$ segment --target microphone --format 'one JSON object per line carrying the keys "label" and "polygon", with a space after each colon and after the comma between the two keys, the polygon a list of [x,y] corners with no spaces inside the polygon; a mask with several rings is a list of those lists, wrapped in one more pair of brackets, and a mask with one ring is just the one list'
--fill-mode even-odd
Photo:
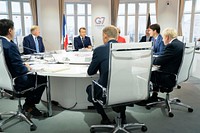
{"label": "microphone", "polygon": [[[25,49],[33,51],[33,53],[29,53],[29,54],[36,55],[36,57],[34,58],[40,59],[44,59],[43,54],[37,53],[38,52],[34,49],[28,48],[30,47],[23,46],[24,49],[25,47]],[[28,54],[26,53],[22,52],[24,53],[22,54]]]}
{"label": "microphone", "polygon": [[36,53],[38,52],[34,49],[29,48],[29,47],[24,46],[22,47],[28,50],[30,50]]}

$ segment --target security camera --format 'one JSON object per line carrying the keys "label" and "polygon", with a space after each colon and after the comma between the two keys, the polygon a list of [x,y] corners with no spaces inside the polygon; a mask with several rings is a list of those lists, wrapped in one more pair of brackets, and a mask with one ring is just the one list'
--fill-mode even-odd
{"label": "security camera", "polygon": [[169,1],[167,1],[167,5],[169,5]]}

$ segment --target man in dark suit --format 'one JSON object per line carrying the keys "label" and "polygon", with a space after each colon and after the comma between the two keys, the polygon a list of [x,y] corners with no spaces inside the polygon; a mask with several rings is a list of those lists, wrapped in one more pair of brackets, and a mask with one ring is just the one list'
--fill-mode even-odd
{"label": "man in dark suit", "polygon": [[143,35],[139,42],[150,42],[152,38],[149,33],[149,29],[146,29],[144,37]]}
{"label": "man in dark suit", "polygon": [[[108,26],[103,29],[103,39],[104,45],[102,45],[94,49],[92,60],[87,72],[88,72],[88,75],[93,75],[97,73],[98,70],[100,72],[100,76],[98,82],[100,84],[104,87],[107,87],[108,74],[109,64],[109,51],[110,43],[114,43],[118,42],[116,40],[118,35],[117,28],[113,26]],[[88,94],[88,101],[93,103],[93,104],[97,110],[97,111],[102,117],[101,124],[109,124],[111,123],[102,106],[98,103],[93,102],[92,98],[91,85],[89,85],[86,90]],[[117,107],[113,108],[114,111],[119,112],[120,112],[122,120],[122,123],[126,123],[126,118],[125,114],[126,106],[119,106],[121,107]],[[95,86],[95,94],[94,94],[96,99],[99,99],[106,100],[102,98],[102,92],[101,88],[98,88],[98,86]]]}
{"label": "man in dark suit", "polygon": [[158,24],[153,24],[149,26],[149,33],[152,38],[151,40],[153,43],[153,53],[154,55],[158,55],[162,54],[165,47],[164,42],[163,44],[163,39],[160,33],[160,25]]}
{"label": "man in dark suit", "polygon": [[[10,73],[12,77],[12,78],[19,77],[21,78],[17,78],[15,84],[16,84],[15,87],[16,91],[18,89],[22,90],[25,89],[32,87],[36,86],[35,85],[36,76],[34,75],[29,74],[25,74],[31,69],[29,65],[24,65],[22,60],[18,49],[17,46],[12,40],[14,37],[14,24],[12,20],[6,19],[1,19],[0,22],[0,38],[2,41],[4,53],[6,64]],[[45,88],[45,86],[42,86],[36,89],[37,90],[27,92],[25,102],[23,106],[23,109],[28,112],[35,116],[40,116],[43,114],[36,108],[35,104],[37,104],[39,103],[43,92]],[[41,76],[37,76],[37,83],[39,84],[43,83],[46,83],[46,77]]]}
{"label": "man in dark suit", "polygon": [[92,49],[92,47],[90,37],[86,36],[86,28],[85,27],[81,27],[79,30],[79,33],[80,35],[74,38],[74,49],[77,50],[84,48]]}
{"label": "man in dark suit", "polygon": [[[180,65],[182,61],[183,54],[184,48],[184,43],[180,41],[175,37],[177,37],[177,33],[175,29],[171,28],[166,28],[163,32],[163,40],[166,47],[162,54],[159,56],[154,58],[153,63],[153,65],[157,65],[160,66],[159,69],[159,71],[152,71],[151,77],[151,81],[153,84],[153,89],[154,93],[153,93],[151,98],[152,100],[156,100],[157,96],[157,92],[160,91],[158,86],[162,86],[165,87],[170,88],[174,87],[176,83],[175,78],[172,74],[177,74],[179,70]],[[161,71],[163,72],[158,72]]]}
{"label": "man in dark suit", "polygon": [[36,53],[45,52],[45,49],[42,38],[43,37],[39,36],[40,34],[40,30],[38,26],[34,25],[31,28],[31,34],[27,35],[29,36],[24,37],[23,42],[23,53],[26,54],[31,54]]}

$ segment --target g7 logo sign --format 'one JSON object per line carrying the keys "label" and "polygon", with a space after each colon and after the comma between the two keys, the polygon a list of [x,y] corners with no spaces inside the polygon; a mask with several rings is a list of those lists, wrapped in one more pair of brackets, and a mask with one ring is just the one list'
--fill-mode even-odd
{"label": "g7 logo sign", "polygon": [[105,18],[106,17],[98,17],[95,19],[95,23],[99,25],[102,24],[104,24]]}

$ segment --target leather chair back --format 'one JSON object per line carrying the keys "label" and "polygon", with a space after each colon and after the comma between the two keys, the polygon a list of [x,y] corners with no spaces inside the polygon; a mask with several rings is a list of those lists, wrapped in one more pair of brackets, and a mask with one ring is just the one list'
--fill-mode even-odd
{"label": "leather chair back", "polygon": [[181,64],[179,72],[177,78],[178,76],[177,83],[178,84],[179,84],[185,81],[189,78],[190,74],[190,69],[192,65],[195,51],[195,44],[194,42],[192,43],[186,43],[186,45],[182,61],[182,64]]}
{"label": "leather chair back", "polygon": [[149,95],[149,83],[151,71],[152,59],[152,42],[145,42],[143,43],[114,43],[110,45],[109,73],[108,78],[107,92],[106,105],[111,106],[109,105],[114,105],[123,103],[127,103],[131,102],[131,103],[142,100],[147,99]]}
{"label": "leather chair back", "polygon": [[5,61],[3,47],[2,41],[0,38],[0,74],[1,72],[0,81],[0,88],[3,88],[4,89],[13,91],[13,84],[11,74],[9,72]]}

